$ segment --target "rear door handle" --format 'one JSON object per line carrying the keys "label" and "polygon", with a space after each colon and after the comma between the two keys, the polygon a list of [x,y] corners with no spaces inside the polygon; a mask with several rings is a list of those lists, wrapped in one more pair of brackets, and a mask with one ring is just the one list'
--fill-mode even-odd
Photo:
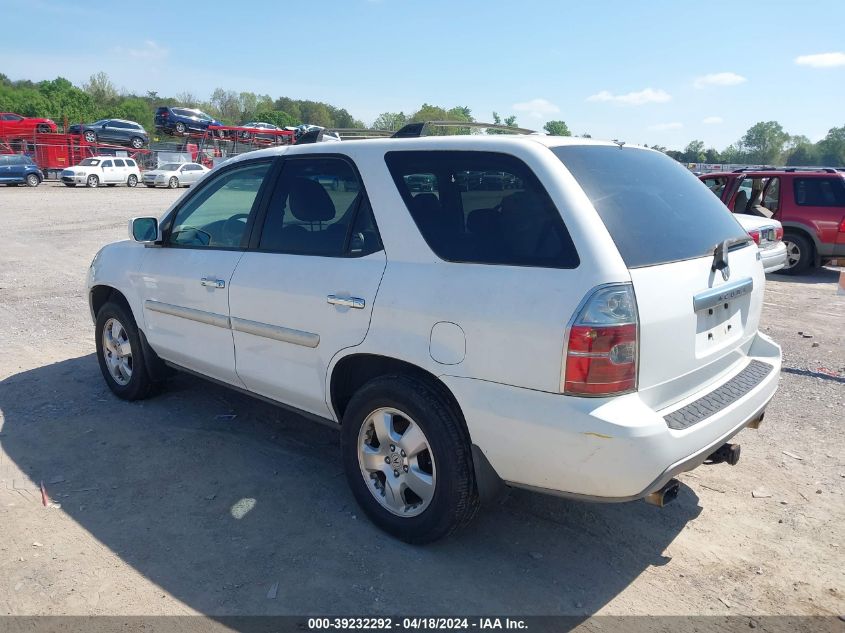
{"label": "rear door handle", "polygon": [[357,297],[341,297],[334,295],[327,295],[327,303],[357,309],[363,309],[365,306],[365,300]]}
{"label": "rear door handle", "polygon": [[218,289],[225,288],[225,280],[218,279],[210,277],[202,277],[201,280],[201,285],[207,287]]}

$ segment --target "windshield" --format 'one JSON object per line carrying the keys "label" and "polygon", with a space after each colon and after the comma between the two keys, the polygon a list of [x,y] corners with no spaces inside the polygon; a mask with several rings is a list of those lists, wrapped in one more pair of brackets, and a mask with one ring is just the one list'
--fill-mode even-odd
{"label": "windshield", "polygon": [[95,166],[99,165],[101,161],[98,159],[89,159],[91,158],[83,160],[79,165],[82,166]]}
{"label": "windshield", "polygon": [[728,239],[743,239],[747,235],[725,206],[691,172],[676,161],[660,152],[612,146],[566,146],[552,148],[553,153],[563,162],[585,192],[607,228],[627,266],[631,269],[711,255],[716,245]]}

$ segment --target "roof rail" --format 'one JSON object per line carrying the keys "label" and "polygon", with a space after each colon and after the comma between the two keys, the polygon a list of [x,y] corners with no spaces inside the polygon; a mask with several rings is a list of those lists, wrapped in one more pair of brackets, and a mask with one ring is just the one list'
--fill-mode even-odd
{"label": "roof rail", "polygon": [[391,138],[415,138],[423,136],[427,127],[437,127],[468,128],[481,129],[493,129],[516,134],[536,134],[537,132],[529,129],[513,127],[505,125],[479,122],[453,121],[427,121],[423,122],[416,122],[407,124],[394,133]]}

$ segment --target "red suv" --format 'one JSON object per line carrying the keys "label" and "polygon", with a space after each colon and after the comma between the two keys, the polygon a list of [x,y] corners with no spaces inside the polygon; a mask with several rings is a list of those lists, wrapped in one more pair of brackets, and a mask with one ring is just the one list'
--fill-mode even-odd
{"label": "red suv", "polygon": [[784,169],[741,170],[725,173],[708,173],[698,177],[734,212],[773,218],[783,223],[788,262],[782,272],[790,274],[800,273],[812,266],[817,266],[837,257],[845,258],[845,171],[830,168],[818,169],[788,168]]}

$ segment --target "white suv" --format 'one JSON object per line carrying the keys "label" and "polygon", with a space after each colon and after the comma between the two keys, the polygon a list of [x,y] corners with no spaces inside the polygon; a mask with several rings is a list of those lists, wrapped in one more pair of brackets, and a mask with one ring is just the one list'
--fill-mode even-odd
{"label": "white suv", "polygon": [[355,498],[375,524],[409,542],[429,542],[466,523],[499,483],[598,502],[645,499],[662,506],[678,492],[677,474],[707,461],[736,463],[739,446],[726,442],[748,425],[756,428],[778,384],[781,349],[758,330],[765,280],[757,248],[725,207],[684,167],[657,151],[562,137],[454,136],[360,141],[275,148],[244,154],[219,166],[160,217],[130,220],[131,240],[105,246],[91,263],[88,284],[100,368],[111,391],[128,400],[149,396],[171,368],[184,369],[341,426],[343,463]]}
{"label": "white suv", "polygon": [[135,187],[141,179],[139,168],[135,160],[127,157],[105,156],[94,156],[83,160],[76,166],[65,169],[61,172],[61,180],[67,187],[74,187],[78,184],[93,188],[103,185],[114,186],[118,184],[125,184],[130,187]]}

